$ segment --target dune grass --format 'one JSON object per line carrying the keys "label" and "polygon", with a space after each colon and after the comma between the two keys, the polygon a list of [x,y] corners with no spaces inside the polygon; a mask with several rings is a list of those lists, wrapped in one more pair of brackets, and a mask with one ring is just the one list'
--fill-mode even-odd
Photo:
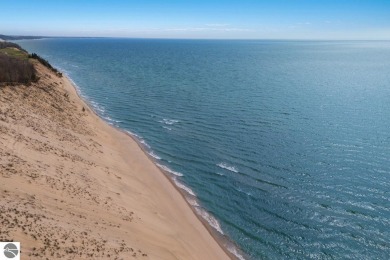
{"label": "dune grass", "polygon": [[20,59],[24,60],[28,60],[28,53],[25,52],[19,49],[12,47],[8,47],[6,48],[0,49],[0,54],[4,54],[11,57]]}

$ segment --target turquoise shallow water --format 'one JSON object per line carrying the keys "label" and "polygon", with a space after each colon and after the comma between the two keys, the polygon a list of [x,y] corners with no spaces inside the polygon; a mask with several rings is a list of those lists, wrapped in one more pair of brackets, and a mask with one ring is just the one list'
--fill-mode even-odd
{"label": "turquoise shallow water", "polygon": [[390,115],[390,42],[224,41],[107,39],[46,39],[19,42],[25,49],[39,54],[67,73],[78,86],[81,93],[107,121],[136,135],[161,168],[168,170],[200,214],[219,232],[233,240],[245,253],[248,259],[334,259],[386,259],[390,254]]}

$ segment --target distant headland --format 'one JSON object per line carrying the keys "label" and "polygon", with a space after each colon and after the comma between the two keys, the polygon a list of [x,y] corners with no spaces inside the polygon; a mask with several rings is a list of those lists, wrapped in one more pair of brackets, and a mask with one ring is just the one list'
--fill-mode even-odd
{"label": "distant headland", "polygon": [[47,38],[49,37],[39,36],[18,36],[4,35],[0,34],[0,40],[8,41],[17,40],[27,40],[38,39]]}

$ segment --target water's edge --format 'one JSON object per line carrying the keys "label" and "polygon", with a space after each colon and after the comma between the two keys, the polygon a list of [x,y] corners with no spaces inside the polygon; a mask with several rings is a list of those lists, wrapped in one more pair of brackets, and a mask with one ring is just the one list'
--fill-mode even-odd
{"label": "water's edge", "polygon": [[220,232],[208,222],[201,214],[205,214],[213,219],[216,219],[208,211],[201,206],[196,198],[196,194],[189,194],[177,185],[185,185],[177,181],[175,177],[167,170],[165,170],[158,166],[156,159],[147,150],[147,145],[141,142],[142,137],[129,131],[123,129],[114,124],[111,123],[106,119],[102,117],[97,113],[92,105],[81,93],[80,87],[76,84],[66,72],[60,69],[62,73],[71,84],[77,94],[78,98],[99,118],[110,127],[114,128],[114,129],[123,133],[137,143],[137,144],[142,151],[155,165],[161,173],[165,176],[175,189],[179,192],[186,203],[195,215],[222,249],[231,259],[238,260],[243,260],[247,259],[244,253],[235,242],[231,240],[228,236]]}

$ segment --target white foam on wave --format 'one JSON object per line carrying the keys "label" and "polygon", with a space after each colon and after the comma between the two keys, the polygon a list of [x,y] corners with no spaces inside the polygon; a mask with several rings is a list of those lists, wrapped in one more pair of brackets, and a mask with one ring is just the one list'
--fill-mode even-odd
{"label": "white foam on wave", "polygon": [[208,222],[210,226],[211,226],[215,229],[220,233],[223,235],[224,235],[224,232],[222,230],[218,221],[206,211],[200,208],[196,207],[195,208],[195,209],[198,215],[199,215]]}
{"label": "white foam on wave", "polygon": [[184,175],[182,173],[171,170],[171,169],[164,165],[156,163],[157,166],[163,170],[172,174],[180,177]]}
{"label": "white foam on wave", "polygon": [[146,141],[142,139],[141,141],[140,139],[140,143],[144,145],[145,147],[150,148],[152,147],[150,145],[146,143]]}
{"label": "white foam on wave", "polygon": [[195,207],[199,207],[200,206],[196,200],[192,198],[186,198],[187,202],[192,206]]}
{"label": "white foam on wave", "polygon": [[163,126],[163,128],[168,130],[171,131],[172,129],[172,128],[165,126]]}
{"label": "white foam on wave", "polygon": [[142,137],[130,131],[126,130],[125,132],[132,136],[140,142],[138,143],[140,143],[146,147],[146,148],[150,149],[151,147]]}
{"label": "white foam on wave", "polygon": [[120,123],[123,121],[117,120],[116,120],[108,116],[102,116],[102,118],[106,120],[110,123],[112,124],[116,123]]}
{"label": "white foam on wave", "polygon": [[101,117],[110,123],[111,122],[112,124],[113,120],[108,116],[103,116]]}
{"label": "white foam on wave", "polygon": [[135,138],[140,139],[142,138],[138,135],[130,131],[125,131],[132,136],[137,137]]}
{"label": "white foam on wave", "polygon": [[228,164],[222,162],[216,165],[219,166],[221,168],[237,173],[239,172],[237,168],[233,166],[229,166]]}
{"label": "white foam on wave", "polygon": [[113,124],[118,122],[117,121],[108,116],[100,116],[107,121],[107,123],[111,124],[109,125],[115,125]]}
{"label": "white foam on wave", "polygon": [[240,260],[245,260],[245,258],[238,252],[236,247],[231,246],[227,248],[230,253],[231,253],[235,256]]}
{"label": "white foam on wave", "polygon": [[175,178],[173,178],[173,180],[176,186],[181,189],[185,191],[189,194],[195,197],[196,196],[194,192],[191,190],[193,189],[191,189],[180,182]]}
{"label": "white foam on wave", "polygon": [[157,155],[152,151],[151,150],[148,154],[154,158],[158,160],[159,160],[161,159],[162,158]]}
{"label": "white foam on wave", "polygon": [[105,111],[106,111],[104,107],[93,101],[89,101],[90,104],[95,111],[99,113],[97,114],[104,115]]}
{"label": "white foam on wave", "polygon": [[249,192],[247,192],[243,190],[240,188],[233,188],[236,190],[241,193],[246,194],[247,196],[251,196],[253,195]]}
{"label": "white foam on wave", "polygon": [[165,119],[165,117],[162,121],[158,121],[167,125],[172,125],[179,122],[179,120],[169,119]]}

